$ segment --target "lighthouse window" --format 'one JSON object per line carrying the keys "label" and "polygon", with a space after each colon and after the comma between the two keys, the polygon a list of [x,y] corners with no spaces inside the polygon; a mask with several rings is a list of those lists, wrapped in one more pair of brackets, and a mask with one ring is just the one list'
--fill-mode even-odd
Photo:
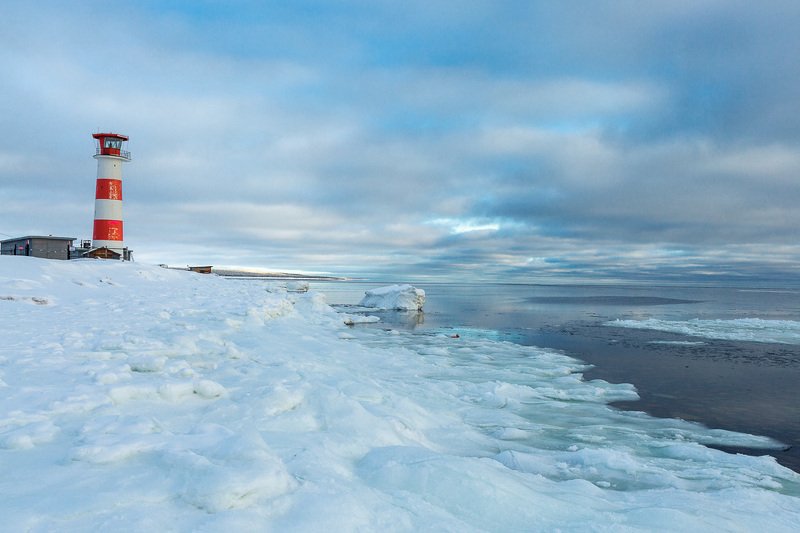
{"label": "lighthouse window", "polygon": [[104,144],[104,148],[120,149],[122,144],[122,141],[117,139],[105,139]]}

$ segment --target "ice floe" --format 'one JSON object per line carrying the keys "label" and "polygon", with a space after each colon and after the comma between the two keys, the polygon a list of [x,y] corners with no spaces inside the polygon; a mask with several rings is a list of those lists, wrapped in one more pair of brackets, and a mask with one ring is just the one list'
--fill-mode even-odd
{"label": "ice floe", "polygon": [[800,344],[800,322],[789,320],[770,320],[758,318],[726,319],[716,319],[666,320],[651,318],[640,320],[627,320],[619,319],[607,322],[608,326],[653,330],[677,333],[697,337],[713,339],[791,344]]}

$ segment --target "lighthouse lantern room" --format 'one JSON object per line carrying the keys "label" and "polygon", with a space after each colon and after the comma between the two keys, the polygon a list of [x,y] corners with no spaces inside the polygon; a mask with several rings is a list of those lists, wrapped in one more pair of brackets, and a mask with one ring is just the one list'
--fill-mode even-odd
{"label": "lighthouse lantern room", "polygon": [[98,143],[94,157],[98,161],[92,248],[95,256],[127,259],[128,251],[124,246],[123,235],[122,194],[122,164],[131,160],[130,153],[122,148],[128,140],[127,136],[114,133],[94,133],[93,137]]}

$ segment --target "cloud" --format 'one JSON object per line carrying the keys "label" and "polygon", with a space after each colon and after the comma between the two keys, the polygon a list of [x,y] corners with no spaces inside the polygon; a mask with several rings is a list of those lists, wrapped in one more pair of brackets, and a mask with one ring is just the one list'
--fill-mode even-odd
{"label": "cloud", "polygon": [[800,261],[797,175],[800,167],[797,95],[800,91],[799,38],[792,29],[800,14],[794,2],[774,2],[767,6],[711,0],[654,4],[635,2],[470,2],[454,4],[349,2],[335,6],[319,3],[244,2],[235,4],[141,2],[104,10],[91,3],[10,4],[0,25],[5,45],[0,53],[3,129],[0,133],[0,233],[64,233],[87,238],[93,209],[94,149],[89,133],[99,128],[129,133],[133,162],[125,166],[126,236],[138,259],[153,262],[203,262],[300,269],[409,275],[642,278],[694,279],[715,272],[735,278],[791,272]]}

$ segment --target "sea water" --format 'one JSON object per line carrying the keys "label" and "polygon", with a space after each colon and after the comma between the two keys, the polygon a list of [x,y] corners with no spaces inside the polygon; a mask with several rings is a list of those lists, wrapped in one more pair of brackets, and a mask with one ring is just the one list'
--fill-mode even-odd
{"label": "sea water", "polygon": [[[486,283],[422,283],[414,285],[425,290],[427,295],[424,317],[408,325],[425,328],[457,326],[482,328],[517,334],[544,326],[556,326],[577,321],[601,323],[613,320],[639,320],[654,319],[679,322],[695,319],[714,320],[732,320],[754,318],[800,322],[800,289],[763,289],[716,287],[692,287],[617,285],[545,285]],[[312,287],[326,294],[331,304],[356,304],[363,296],[365,290],[379,286],[381,282],[349,281],[345,282],[314,282]],[[732,324],[731,329],[737,329],[737,324]]]}
{"label": "sea water", "polygon": [[[796,396],[796,385],[800,380],[800,290],[775,288],[645,286],[635,285],[564,285],[425,283],[416,285],[428,293],[423,314],[385,311],[376,313],[382,321],[365,327],[399,329],[420,334],[442,331],[461,337],[477,337],[556,349],[593,365],[584,375],[617,383],[633,383],[640,398],[613,403],[617,407],[648,412],[657,416],[697,421],[712,427],[772,436],[785,444],[785,449],[770,451],[781,463],[800,472],[800,403]],[[346,311],[359,301],[365,290],[379,286],[381,282],[353,281],[315,283],[312,287],[326,294],[329,302]],[[725,448],[731,451],[752,453],[745,448]]]}

